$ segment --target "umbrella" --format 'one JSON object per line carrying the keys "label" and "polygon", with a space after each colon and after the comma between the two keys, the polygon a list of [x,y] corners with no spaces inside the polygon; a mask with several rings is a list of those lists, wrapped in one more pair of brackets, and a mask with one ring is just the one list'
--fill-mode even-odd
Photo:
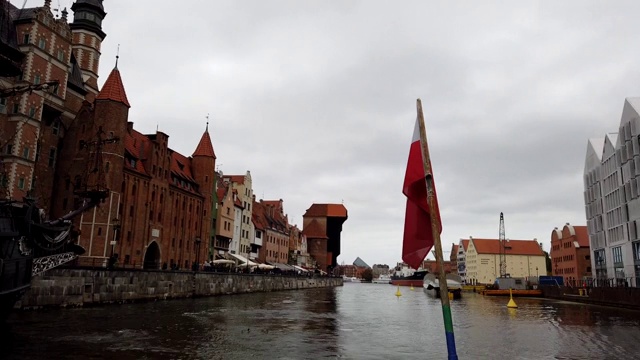
{"label": "umbrella", "polygon": [[214,264],[235,264],[235,261],[231,260],[223,259],[218,259],[220,260],[215,260],[211,262]]}

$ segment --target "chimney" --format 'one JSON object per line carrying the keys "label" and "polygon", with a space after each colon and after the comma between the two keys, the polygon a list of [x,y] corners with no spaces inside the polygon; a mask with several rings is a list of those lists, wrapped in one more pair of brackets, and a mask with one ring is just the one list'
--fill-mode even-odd
{"label": "chimney", "polygon": [[127,130],[130,134],[133,130],[133,122],[131,121],[130,120],[127,124]]}

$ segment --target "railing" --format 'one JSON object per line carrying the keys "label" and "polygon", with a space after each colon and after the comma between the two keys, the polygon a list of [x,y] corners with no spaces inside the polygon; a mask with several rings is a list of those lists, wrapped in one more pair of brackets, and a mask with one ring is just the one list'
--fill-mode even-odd
{"label": "railing", "polygon": [[606,287],[640,287],[640,278],[636,277],[626,277],[624,278],[601,278],[575,279],[564,280],[564,285],[568,287],[583,288]]}

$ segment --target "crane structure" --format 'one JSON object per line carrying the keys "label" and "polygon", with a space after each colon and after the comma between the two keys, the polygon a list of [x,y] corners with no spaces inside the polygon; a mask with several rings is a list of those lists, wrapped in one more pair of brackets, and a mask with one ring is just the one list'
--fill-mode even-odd
{"label": "crane structure", "polygon": [[506,239],[505,234],[504,217],[502,211],[500,214],[499,232],[500,254],[500,262],[499,266],[500,270],[500,277],[502,278],[507,277],[506,260]]}

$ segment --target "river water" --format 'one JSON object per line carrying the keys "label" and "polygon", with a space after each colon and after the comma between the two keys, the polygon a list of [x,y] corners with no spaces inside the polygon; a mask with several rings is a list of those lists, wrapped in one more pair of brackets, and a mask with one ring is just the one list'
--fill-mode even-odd
{"label": "river water", "polygon": [[[384,284],[345,283],[343,287],[334,288],[251,294],[74,309],[21,312],[12,315],[0,338],[0,358],[23,359],[308,359],[332,358],[353,359],[446,359],[446,347],[440,302],[431,298],[420,289],[401,288],[402,297],[395,297],[396,287]],[[541,299],[516,299],[519,309],[506,309],[507,299],[486,297],[471,293],[463,293],[463,299],[451,302],[458,356],[463,359],[640,359],[640,312]]]}

